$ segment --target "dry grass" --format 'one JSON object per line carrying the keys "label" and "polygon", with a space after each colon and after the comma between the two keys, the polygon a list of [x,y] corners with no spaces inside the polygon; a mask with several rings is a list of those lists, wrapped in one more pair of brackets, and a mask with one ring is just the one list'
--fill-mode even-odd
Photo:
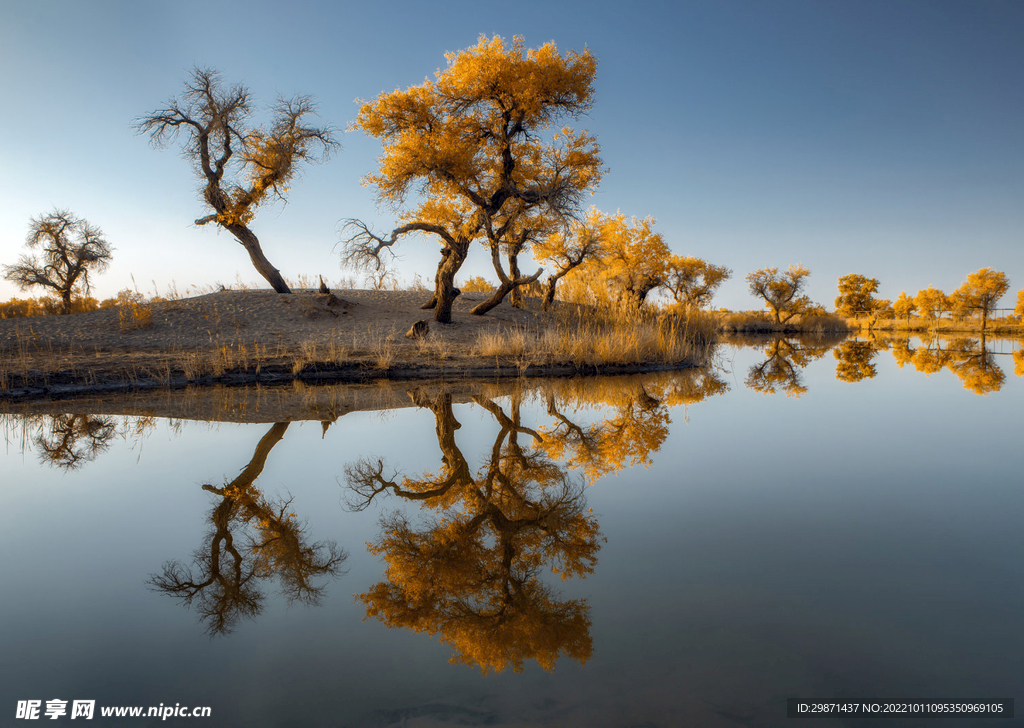
{"label": "dry grass", "polygon": [[395,359],[396,355],[395,338],[394,334],[391,334],[378,341],[373,345],[373,362],[374,368],[381,370],[386,370],[390,368]]}
{"label": "dry grass", "polygon": [[557,305],[554,312],[541,312],[533,299],[524,310],[503,306],[483,318],[468,313],[484,294],[465,294],[457,301],[451,326],[435,326],[423,340],[409,340],[401,337],[410,320],[423,317],[420,297],[407,293],[355,291],[332,304],[319,294],[305,292],[283,297],[264,291],[222,292],[186,300],[146,300],[139,292],[123,291],[119,308],[71,317],[56,316],[0,326],[0,390],[14,397],[69,394],[94,389],[322,379],[359,380],[393,376],[412,377],[471,372],[477,375],[523,373],[543,374],[546,366],[562,372],[569,366],[588,373],[614,365],[643,369],[648,365],[683,366],[706,363],[715,338],[715,318],[697,311],[687,315],[623,312],[570,305]]}
{"label": "dry grass", "polygon": [[[973,318],[954,320],[944,318],[936,320],[913,316],[908,319],[880,319],[874,322],[865,318],[853,318],[846,320],[853,329],[868,330],[914,332],[922,332],[934,334],[945,334],[966,333],[981,334],[981,318]],[[1024,323],[1016,315],[989,319],[985,330],[987,334],[1009,336],[1024,336]]]}
{"label": "dry grass", "polygon": [[834,314],[816,314],[798,315],[783,323],[774,322],[764,311],[747,311],[743,312],[729,312],[714,314],[717,319],[718,328],[724,333],[735,334],[803,333],[813,333],[826,334],[851,332],[855,328],[850,326],[846,319]]}
{"label": "dry grass", "polygon": [[608,309],[585,311],[580,308],[562,308],[555,326],[540,330],[516,328],[502,332],[481,332],[472,348],[475,355],[514,363],[520,370],[532,365],[570,365],[578,367],[592,367],[616,364],[662,363],[666,364],[705,363],[716,338],[712,320],[707,314],[692,312],[686,316],[641,313],[625,314],[620,311]]}

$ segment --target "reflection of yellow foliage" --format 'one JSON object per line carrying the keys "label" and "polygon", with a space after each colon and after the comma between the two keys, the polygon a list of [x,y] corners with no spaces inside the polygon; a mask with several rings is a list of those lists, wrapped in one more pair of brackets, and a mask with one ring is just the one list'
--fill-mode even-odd
{"label": "reflection of yellow foliage", "polygon": [[841,381],[854,382],[872,378],[876,375],[876,367],[871,361],[877,352],[870,342],[847,340],[834,349],[833,354],[837,361],[836,378]]}
{"label": "reflection of yellow foliage", "polygon": [[1014,352],[1013,357],[1015,365],[1014,371],[1016,376],[1020,377],[1024,377],[1024,347]]}
{"label": "reflection of yellow foliage", "polygon": [[395,481],[385,477],[383,463],[364,460],[345,468],[357,509],[367,506],[378,494],[389,492],[432,509],[438,516],[418,530],[399,514],[385,520],[381,537],[367,548],[387,561],[387,579],[360,596],[370,614],[387,624],[436,635],[455,650],[452,660],[477,665],[484,671],[522,670],[525,659],[533,659],[550,670],[561,653],[584,663],[592,651],[586,600],[560,600],[540,578],[547,569],[566,579],[592,573],[601,540],[597,520],[584,509],[583,482],[572,482],[565,469],[542,453],[518,442],[522,434],[539,443],[540,434],[520,424],[518,398],[513,397],[510,414],[484,396],[473,399],[501,425],[486,465],[474,475],[454,440],[459,424],[452,413],[450,396],[443,393],[432,397],[415,392],[414,401],[434,411],[443,467],[438,473]]}
{"label": "reflection of yellow foliage", "polygon": [[912,360],[916,371],[929,375],[942,370],[949,363],[948,353],[942,350],[920,347],[914,353]]}
{"label": "reflection of yellow foliage", "polygon": [[958,377],[966,389],[980,395],[999,390],[1005,380],[1005,374],[995,362],[992,353],[985,348],[984,342],[960,337],[941,342],[937,339],[930,341],[927,345],[912,349],[907,339],[894,343],[892,350],[897,364],[902,367],[904,363],[911,362],[917,371],[927,375],[947,369]]}
{"label": "reflection of yellow foliage", "polygon": [[904,365],[912,362],[916,350],[911,347],[909,338],[905,338],[893,342],[891,350],[895,361],[898,367],[902,369]]}
{"label": "reflection of yellow foliage", "polygon": [[808,391],[801,381],[801,372],[811,361],[821,358],[829,349],[828,345],[816,345],[812,343],[805,343],[783,338],[777,338],[765,347],[766,359],[761,363],[751,367],[745,382],[746,386],[765,395],[774,394],[781,389],[787,396],[798,397]]}
{"label": "reflection of yellow foliage", "polygon": [[[551,572],[563,580],[584,577],[594,571],[602,539],[597,519],[586,509],[584,487],[604,474],[631,465],[646,464],[668,435],[669,403],[688,404],[727,390],[727,385],[708,371],[683,371],[641,376],[552,381],[535,390],[484,385],[472,401],[492,416],[500,429],[481,467],[475,473],[455,440],[460,425],[453,415],[451,395],[444,390],[416,389],[409,393],[416,404],[433,411],[442,467],[409,478],[389,471],[383,460],[364,458],[345,467],[351,509],[362,510],[385,493],[422,505],[425,521],[415,525],[405,514],[384,517],[380,535],[367,549],[387,561],[386,579],[359,596],[370,615],[388,625],[434,635],[454,650],[452,661],[476,665],[484,672],[520,671],[529,658],[550,670],[561,655],[584,663],[591,654],[589,607],[586,600],[563,600],[541,577]],[[545,399],[553,424],[534,430],[520,422],[521,401],[532,394]],[[577,415],[585,409],[600,413],[599,420],[587,423]],[[498,396],[509,397],[506,408],[495,403]]]}
{"label": "reflection of yellow foliage", "polygon": [[1005,375],[1001,368],[995,363],[991,353],[987,351],[983,342],[966,339],[954,339],[948,343],[948,368],[962,381],[964,388],[982,396],[1000,390],[1005,379]]}

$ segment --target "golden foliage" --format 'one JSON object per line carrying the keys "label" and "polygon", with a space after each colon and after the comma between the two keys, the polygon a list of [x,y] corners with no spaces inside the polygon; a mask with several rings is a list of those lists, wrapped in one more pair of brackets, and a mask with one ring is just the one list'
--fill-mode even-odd
{"label": "golden foliage", "polygon": [[876,368],[872,361],[876,353],[876,348],[870,342],[847,340],[833,350],[833,355],[837,361],[836,372],[836,378],[841,381],[854,382],[874,378],[876,374]]}
{"label": "golden foliage", "polygon": [[777,323],[784,323],[812,306],[812,302],[803,292],[810,271],[802,265],[790,265],[786,272],[780,274],[777,268],[760,269],[746,275],[751,295],[763,300],[767,309],[771,312]]}
{"label": "golden foliage", "polygon": [[907,295],[905,291],[901,291],[899,296],[893,304],[893,309],[894,315],[900,318],[905,318],[909,324],[911,314],[917,310],[917,306],[915,300]]}
{"label": "golden foliage", "polygon": [[918,292],[914,300],[918,310],[921,315],[934,321],[936,321],[941,318],[942,314],[950,309],[950,303],[949,299],[942,290],[930,286]]}
{"label": "golden foliage", "polygon": [[879,282],[876,278],[870,278],[857,274],[849,274],[838,278],[838,289],[839,295],[835,300],[835,310],[841,315],[855,317],[868,315],[876,309],[875,300],[873,296],[878,290]]}
{"label": "golden foliage", "polygon": [[125,332],[152,327],[152,308],[141,293],[126,288],[120,291],[116,298],[116,305],[118,312],[120,329]]}
{"label": "golden foliage", "polygon": [[726,267],[713,265],[697,257],[672,255],[668,259],[664,287],[670,292],[677,303],[686,307],[707,308],[710,304],[715,292],[721,284],[731,276],[732,271]]}
{"label": "golden foliage", "polygon": [[[419,86],[384,93],[362,105],[354,127],[382,140],[385,147],[378,172],[364,177],[364,184],[376,187],[379,199],[401,212],[403,223],[386,239],[373,235],[363,223],[351,221],[359,232],[345,243],[349,264],[377,266],[401,236],[411,232],[428,233],[442,241],[442,257],[435,280],[435,319],[449,322],[453,279],[466,257],[471,241],[486,236],[503,294],[519,280],[513,258],[535,237],[543,236],[551,222],[577,213],[585,193],[596,187],[604,171],[594,135],[555,124],[565,118],[576,119],[590,109],[596,61],[590,52],[559,54],[553,42],[527,51],[520,36],[507,46],[503,38],[482,36],[476,46],[446,56],[449,65]],[[510,279],[502,269],[499,254],[502,250],[510,255]],[[413,208],[402,210],[409,194],[418,194],[421,201]]]}
{"label": "golden foliage", "polygon": [[460,290],[465,293],[472,292],[478,292],[489,293],[495,290],[495,286],[491,283],[481,276],[474,276],[469,278],[460,286]]}

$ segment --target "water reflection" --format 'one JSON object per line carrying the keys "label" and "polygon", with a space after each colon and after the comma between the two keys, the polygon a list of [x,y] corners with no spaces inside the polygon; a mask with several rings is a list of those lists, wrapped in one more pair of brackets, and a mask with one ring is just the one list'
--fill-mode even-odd
{"label": "water reflection", "polygon": [[[946,369],[956,375],[966,389],[982,396],[1000,390],[1005,381],[1005,374],[996,361],[997,353],[989,349],[985,338],[973,339],[962,337],[943,339],[932,337],[915,347],[910,338],[892,339],[891,350],[897,365],[902,368],[910,363],[916,371],[929,375]],[[1015,360],[1020,360],[1020,350],[1013,354]]]}
{"label": "water reflection", "polygon": [[766,357],[762,363],[751,365],[745,383],[747,387],[766,395],[785,391],[786,397],[799,397],[808,391],[802,380],[802,372],[812,361],[822,358],[837,342],[833,339],[824,339],[809,336],[805,337],[781,337],[751,342],[752,347],[761,349]]}
{"label": "water reflection", "polygon": [[[387,562],[385,579],[358,596],[369,615],[387,625],[435,635],[454,650],[452,661],[478,666],[485,673],[511,668],[519,673],[529,658],[550,671],[561,655],[584,664],[592,652],[588,600],[563,598],[542,576],[550,572],[565,580],[593,573],[603,540],[597,520],[586,506],[585,485],[627,465],[646,464],[668,435],[669,403],[686,404],[726,390],[725,383],[706,372],[638,379],[594,380],[594,384],[550,383],[534,394],[542,397],[554,423],[534,429],[521,422],[524,389],[513,390],[503,406],[494,397],[475,395],[470,400],[492,417],[498,432],[475,472],[456,440],[459,427],[448,391],[410,391],[413,404],[433,412],[441,466],[412,478],[390,470],[382,458],[363,458],[345,467],[349,508],[362,511],[380,496],[393,495],[426,511],[416,523],[400,511],[381,518],[381,534],[367,549]],[[605,416],[587,424],[579,417],[596,404]]]}
{"label": "water reflection", "polygon": [[745,382],[747,387],[763,394],[783,393],[796,398],[809,391],[801,374],[809,364],[831,350],[836,361],[835,378],[852,384],[877,377],[876,357],[879,351],[890,351],[899,369],[909,364],[918,372],[928,375],[947,370],[959,378],[965,389],[980,395],[999,391],[1005,383],[1005,373],[996,360],[999,355],[1013,356],[1015,375],[1024,377],[1024,354],[1019,342],[999,339],[999,344],[1019,347],[1011,352],[997,352],[990,346],[995,340],[984,337],[977,339],[966,337],[896,337],[872,332],[866,339],[855,338],[834,340],[811,337],[746,338],[730,339],[731,343],[744,345],[762,350],[765,356],[764,360],[750,367]]}
{"label": "water reflection", "polygon": [[152,576],[149,583],[156,590],[178,599],[195,610],[210,635],[229,634],[241,618],[255,618],[262,610],[265,597],[261,582],[276,577],[282,594],[291,603],[318,605],[326,585],[325,580],[339,575],[347,555],[333,541],[307,542],[304,526],[290,509],[292,498],[268,500],[254,484],[263,470],[270,452],[284,437],[289,423],[275,423],[258,443],[254,455],[238,476],[220,488],[207,483],[201,487],[215,496],[215,504],[209,515],[211,528],[203,544],[195,552],[190,565],[175,560],[165,563],[160,574]]}
{"label": "water reflection", "polygon": [[876,368],[872,361],[880,347],[869,341],[847,340],[838,345],[832,352],[837,362],[836,369],[836,379],[846,382],[857,382],[875,377],[877,373]]}
{"label": "water reflection", "polygon": [[541,579],[541,571],[550,569],[565,578],[593,573],[602,540],[596,519],[586,509],[583,479],[571,477],[569,471],[520,439],[539,442],[541,434],[520,423],[520,402],[514,396],[507,412],[492,400],[476,396],[473,401],[492,415],[500,427],[485,466],[473,473],[454,436],[461,424],[455,419],[449,394],[441,393],[431,396],[413,393],[417,405],[433,410],[441,456],[440,469],[414,478],[385,475],[384,461],[363,459],[345,468],[353,507],[362,509],[381,493],[390,493],[436,512],[416,526],[402,513],[387,514],[381,521],[382,534],[367,548],[387,561],[386,579],[358,596],[369,615],[388,625],[436,635],[455,650],[454,661],[478,665],[483,671],[522,670],[524,660],[532,658],[548,670],[562,654],[583,663],[591,654],[589,606],[585,599],[563,599]]}
{"label": "water reflection", "polygon": [[118,430],[113,418],[81,414],[60,414],[60,415],[40,417],[36,422],[36,434],[33,440],[41,462],[50,466],[64,470],[75,470],[94,460],[102,453],[108,449]]}

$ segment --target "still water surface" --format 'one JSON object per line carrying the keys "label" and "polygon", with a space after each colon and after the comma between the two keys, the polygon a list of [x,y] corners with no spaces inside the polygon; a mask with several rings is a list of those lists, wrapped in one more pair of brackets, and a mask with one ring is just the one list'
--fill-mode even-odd
{"label": "still water surface", "polygon": [[[1024,381],[1015,374],[1014,342],[925,342],[823,342],[788,340],[723,348],[721,366],[710,372],[481,386],[454,394],[435,384],[410,392],[406,408],[353,412],[324,421],[236,424],[102,415],[5,417],[7,444],[2,463],[2,640],[0,724],[14,724],[16,701],[96,699],[97,706],[210,705],[213,717],[163,725],[306,726],[560,725],[565,726],[786,726],[786,699],[975,701],[1024,697],[1024,551],[1021,429]],[[1022,725],[1019,719],[928,721],[928,725]],[[847,725],[837,718],[794,721],[802,725]],[[151,725],[146,719],[118,719],[112,725]]]}

